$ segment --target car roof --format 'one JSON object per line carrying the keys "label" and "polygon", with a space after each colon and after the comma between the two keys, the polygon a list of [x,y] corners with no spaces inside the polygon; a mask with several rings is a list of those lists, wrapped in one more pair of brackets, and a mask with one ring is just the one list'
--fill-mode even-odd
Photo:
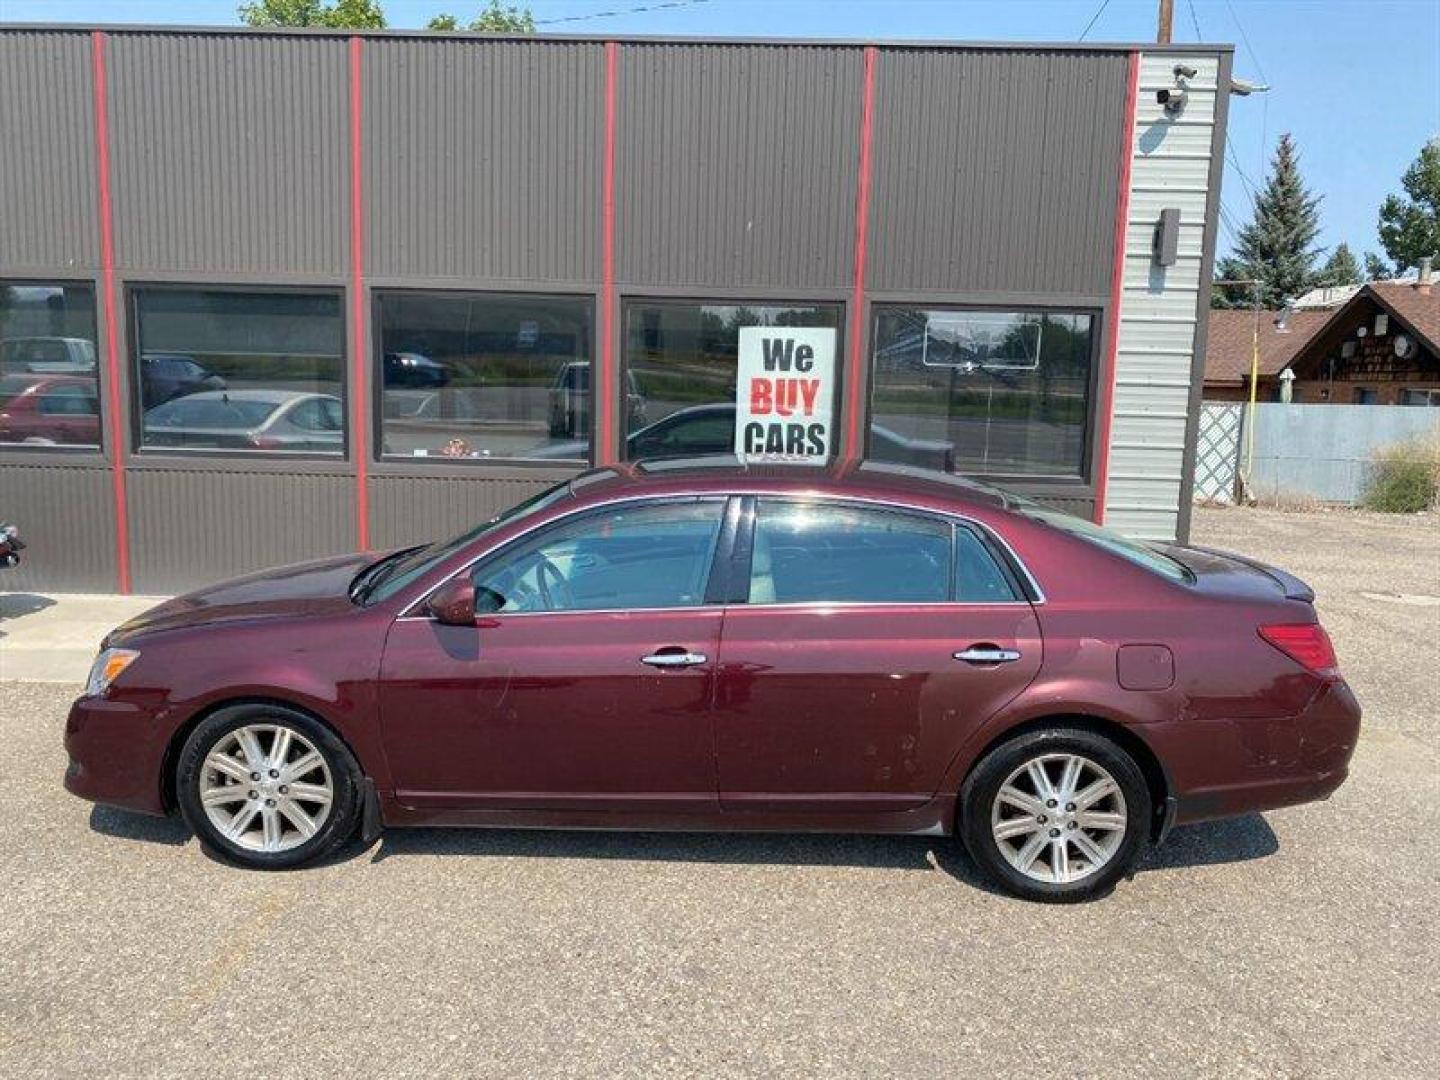
{"label": "car roof", "polygon": [[858,498],[948,508],[1008,509],[1014,502],[1004,491],[966,478],[901,464],[841,459],[820,467],[794,464],[743,463],[731,455],[647,460],[590,470],[574,478],[569,485],[572,495],[585,502],[652,495],[772,492]]}

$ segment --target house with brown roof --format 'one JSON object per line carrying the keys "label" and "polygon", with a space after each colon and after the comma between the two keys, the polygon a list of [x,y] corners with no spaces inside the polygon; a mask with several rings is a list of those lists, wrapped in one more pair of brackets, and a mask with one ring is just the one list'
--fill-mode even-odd
{"label": "house with brown roof", "polygon": [[1209,317],[1203,397],[1210,401],[1248,401],[1252,357],[1258,335],[1258,401],[1282,401],[1282,384],[1289,381],[1292,402],[1440,406],[1440,299],[1427,270],[1416,281],[1372,282],[1361,287],[1347,302],[1332,310],[1297,310],[1285,317],[1270,311],[1212,310]]}

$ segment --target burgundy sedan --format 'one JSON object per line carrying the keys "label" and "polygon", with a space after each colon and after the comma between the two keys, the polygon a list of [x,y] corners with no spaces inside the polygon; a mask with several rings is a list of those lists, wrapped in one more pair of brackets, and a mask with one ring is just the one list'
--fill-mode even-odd
{"label": "burgundy sedan", "polygon": [[1303,584],[1284,572],[1213,551],[1138,543],[993,488],[897,466],[747,468],[670,462],[588,472],[445,544],[303,564],[234,580],[169,601],[112,632],[67,723],[68,789],[82,797],[152,813],[180,812],[207,846],[241,865],[278,869],[308,862],[390,825],[848,831],[962,837],[974,860],[1008,891],[1042,901],[1082,900],[1109,888],[1173,825],[1326,798],[1345,780],[1361,717]]}

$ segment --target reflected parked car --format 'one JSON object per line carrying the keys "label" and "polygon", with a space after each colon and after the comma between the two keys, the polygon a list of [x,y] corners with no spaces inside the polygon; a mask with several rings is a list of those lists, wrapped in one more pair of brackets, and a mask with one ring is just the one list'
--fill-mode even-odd
{"label": "reflected parked car", "polygon": [[37,336],[6,339],[0,342],[0,374],[17,373],[85,374],[96,371],[96,353],[94,343],[88,339],[56,336]]}
{"label": "reflected parked car", "polygon": [[85,798],[158,814],[179,810],[207,848],[242,866],[280,869],[322,859],[357,833],[372,840],[384,826],[436,825],[830,831],[961,837],[979,866],[1009,892],[1044,901],[1082,901],[1114,886],[1173,825],[1327,798],[1346,778],[1361,719],[1305,585],[1282,571],[1204,549],[1140,543],[996,489],[896,465],[744,468],[671,463],[589,471],[452,540],[378,555],[354,554],[252,575],[169,600],[108,634],[66,728],[67,789]]}
{"label": "reflected parked car", "polygon": [[383,357],[383,375],[385,388],[443,387],[450,382],[450,374],[446,367],[424,355],[412,352],[386,352]]}
{"label": "reflected parked car", "polygon": [[0,442],[48,445],[71,445],[98,446],[100,438],[100,410],[96,378],[92,376],[23,374],[0,375]]}
{"label": "reflected parked car", "polygon": [[208,448],[247,450],[266,450],[336,454],[343,453],[344,412],[341,400],[331,395],[294,391],[253,389],[203,392],[174,399],[147,412],[144,417],[144,443],[147,447]]}
{"label": "reflected parked car", "polygon": [[[716,403],[682,409],[626,437],[626,458],[632,460],[729,454],[733,452],[736,406],[732,403]],[[948,472],[953,470],[954,445],[948,442],[912,439],[879,425],[871,425],[871,451],[874,458]],[[549,445],[527,453],[527,458],[585,460],[589,454],[588,440],[574,439]]]}
{"label": "reflected parked car", "polygon": [[140,367],[143,407],[150,409],[175,398],[206,391],[217,391],[226,389],[226,381],[202,367],[191,356],[171,353],[147,352],[141,355]]}
{"label": "reflected parked car", "polygon": [[[591,365],[589,361],[567,362],[558,372],[550,390],[549,417],[549,432],[553,438],[585,436],[590,433],[590,377]],[[627,416],[630,424],[643,423],[645,419],[645,401],[633,372],[626,370],[625,375]]]}

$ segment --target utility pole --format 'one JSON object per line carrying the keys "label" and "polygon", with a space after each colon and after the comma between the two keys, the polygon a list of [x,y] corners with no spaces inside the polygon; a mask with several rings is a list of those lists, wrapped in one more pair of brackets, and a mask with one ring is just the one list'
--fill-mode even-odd
{"label": "utility pole", "polygon": [[1157,33],[1156,40],[1158,44],[1170,44],[1172,40],[1173,12],[1173,0],[1159,0],[1159,4],[1157,20]]}

